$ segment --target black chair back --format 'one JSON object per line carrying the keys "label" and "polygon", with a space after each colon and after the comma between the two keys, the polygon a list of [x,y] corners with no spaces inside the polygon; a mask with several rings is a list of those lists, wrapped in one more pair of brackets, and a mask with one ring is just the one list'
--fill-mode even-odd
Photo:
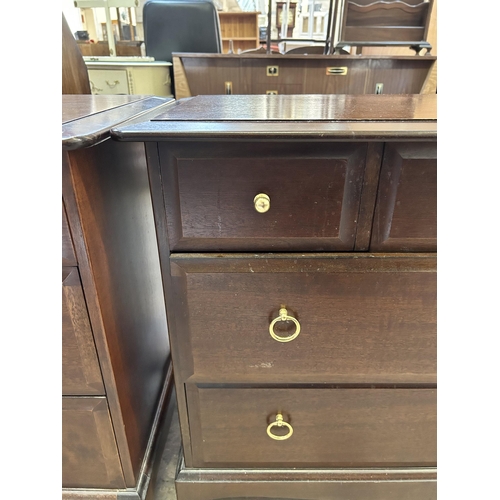
{"label": "black chair back", "polygon": [[154,60],[172,62],[172,52],[222,53],[219,18],[215,5],[209,0],[148,0],[143,6],[143,15],[146,55],[154,57]]}

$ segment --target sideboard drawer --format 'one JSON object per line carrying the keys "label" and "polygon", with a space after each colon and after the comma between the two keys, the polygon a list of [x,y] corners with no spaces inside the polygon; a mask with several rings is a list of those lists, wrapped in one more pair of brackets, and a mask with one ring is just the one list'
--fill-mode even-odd
{"label": "sideboard drawer", "polygon": [[129,88],[127,74],[127,70],[103,69],[89,69],[88,72],[92,93],[95,95],[104,94],[108,95],[109,94],[115,95],[122,94],[124,95],[129,94]]}
{"label": "sideboard drawer", "polygon": [[[230,388],[198,387],[187,384],[187,392],[194,465],[200,467],[238,467],[343,467],[436,466],[436,389],[407,389],[323,388],[319,389],[275,388]],[[286,424],[269,426],[278,420],[278,412]],[[269,433],[286,439],[276,441]]]}
{"label": "sideboard drawer", "polygon": [[[172,331],[180,333],[176,342],[183,355],[182,375],[203,382],[264,382],[281,383],[298,382],[361,383],[436,383],[436,258],[432,255],[323,254],[319,255],[281,254],[254,256],[243,254],[233,254],[222,257],[181,254],[171,257],[171,270],[173,277],[177,327]],[[281,322],[279,311],[282,306],[286,307],[288,319]],[[297,321],[300,330],[296,338],[297,327],[292,317]]]}
{"label": "sideboard drawer", "polygon": [[354,249],[367,149],[367,143],[309,143],[231,143],[214,144],[198,143],[180,144],[160,143],[159,146],[170,249],[174,251],[252,251],[256,250],[275,251],[280,250],[315,251],[350,251]]}
{"label": "sideboard drawer", "polygon": [[125,486],[121,465],[106,398],[102,397],[84,398],[86,397],[72,398],[62,398],[62,481],[63,487],[86,488],[124,488]]}
{"label": "sideboard drawer", "polygon": [[79,276],[78,268],[62,268],[62,395],[104,395],[105,393],[85,300]]}
{"label": "sideboard drawer", "polygon": [[370,249],[372,251],[416,251],[435,252],[437,248],[437,144],[433,143],[386,143],[380,176]]}

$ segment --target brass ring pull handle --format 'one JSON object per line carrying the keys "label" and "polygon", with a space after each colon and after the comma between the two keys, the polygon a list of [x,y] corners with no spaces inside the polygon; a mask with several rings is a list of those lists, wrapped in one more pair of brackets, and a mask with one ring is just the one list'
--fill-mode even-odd
{"label": "brass ring pull handle", "polygon": [[[269,327],[269,332],[272,338],[279,342],[289,342],[295,339],[299,334],[301,329],[300,324],[297,319],[293,317],[288,315],[286,307],[282,307],[279,311],[279,316],[272,321]],[[284,337],[277,335],[274,331],[274,325],[279,321],[292,321],[295,325],[296,330],[291,336]]]}
{"label": "brass ring pull handle", "polygon": [[[277,413],[276,417],[276,421],[268,425],[267,429],[267,433],[272,439],[277,440],[285,440],[291,437],[293,433],[293,429],[291,425],[283,420],[283,417],[281,413]],[[272,433],[271,430],[274,426],[279,427],[287,427],[289,431],[286,435],[281,436]]]}
{"label": "brass ring pull handle", "polygon": [[111,83],[107,80],[104,82],[111,88],[113,88],[120,83],[119,80],[116,80],[112,83]]}
{"label": "brass ring pull handle", "polygon": [[270,197],[266,194],[262,193],[258,193],[254,198],[254,207],[256,211],[260,213],[264,213],[268,211],[270,208]]}

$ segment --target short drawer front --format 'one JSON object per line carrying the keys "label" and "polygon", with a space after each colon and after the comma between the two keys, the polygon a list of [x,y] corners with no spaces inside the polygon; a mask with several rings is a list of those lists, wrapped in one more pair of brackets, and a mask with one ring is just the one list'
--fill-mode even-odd
{"label": "short drawer front", "polygon": [[77,268],[63,268],[62,273],[62,389],[63,395],[104,395],[104,388],[88,314],[79,275]]}
{"label": "short drawer front", "polygon": [[386,143],[381,170],[377,201],[375,209],[370,251],[437,251],[437,147],[436,143]]}
{"label": "short drawer front", "polygon": [[91,86],[91,90],[94,95],[104,94],[108,95],[129,94],[129,88],[127,75],[127,71],[123,70],[89,69],[88,72]]}
{"label": "short drawer front", "polygon": [[119,456],[106,398],[101,397],[81,398],[62,398],[62,486],[69,488],[124,488],[125,485]]}
{"label": "short drawer front", "polygon": [[[250,143],[194,144],[184,145],[159,143],[170,247],[175,251],[270,250],[337,250],[348,251],[354,248],[367,148],[367,144],[326,144]],[[260,193],[269,197],[270,208],[264,212],[258,212],[254,200]]]}
{"label": "short drawer front", "polygon": [[[172,270],[176,301],[178,339],[174,338],[184,362],[177,372],[186,379],[191,376],[202,382],[249,382],[282,383],[292,382],[369,383],[436,383],[436,286],[435,257],[423,255],[408,257],[403,254],[381,256],[361,254],[357,257],[335,254],[331,257],[318,258],[295,256],[258,258],[235,254],[226,258],[189,256],[172,257]],[[270,327],[283,305],[300,326],[300,332],[294,339],[284,342],[272,337]],[[292,319],[275,321],[272,332],[279,337],[291,337],[298,330]]]}
{"label": "short drawer front", "polygon": [[[244,466],[249,467],[356,467],[436,466],[436,389],[355,389],[325,388],[321,389],[243,388],[216,388],[187,386],[188,404],[194,465],[200,467]],[[278,412],[290,427],[268,426],[277,421]],[[289,438],[276,441],[268,435],[268,427],[271,434]]]}

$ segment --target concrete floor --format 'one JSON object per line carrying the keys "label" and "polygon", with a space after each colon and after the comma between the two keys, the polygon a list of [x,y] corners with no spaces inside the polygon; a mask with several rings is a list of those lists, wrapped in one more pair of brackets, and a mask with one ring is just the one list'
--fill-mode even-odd
{"label": "concrete floor", "polygon": [[175,390],[170,399],[165,415],[162,430],[158,438],[158,449],[156,453],[155,463],[148,490],[147,500],[176,500],[175,485],[174,486],[175,474],[177,469],[181,444],[180,430],[177,410],[176,405]]}

